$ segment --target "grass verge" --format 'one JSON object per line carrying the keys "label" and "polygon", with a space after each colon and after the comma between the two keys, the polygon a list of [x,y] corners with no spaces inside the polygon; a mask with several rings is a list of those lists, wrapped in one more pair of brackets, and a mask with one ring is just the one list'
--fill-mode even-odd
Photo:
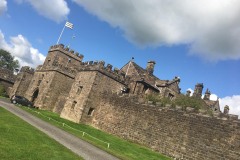
{"label": "grass verge", "polygon": [[60,144],[32,126],[11,113],[0,107],[0,159],[9,160],[44,160],[48,159],[55,160],[83,160],[81,158]]}
{"label": "grass verge", "polygon": [[[30,111],[29,109],[25,107],[21,107],[21,108],[38,117],[58,127],[92,144],[98,147],[119,158],[125,160],[167,160],[171,159],[151,150],[150,149],[140,145],[127,141],[115,136],[106,133],[96,129],[90,126],[82,124],[78,124],[67,120],[62,118],[57,114],[49,111],[32,109]],[[97,138],[103,141],[108,142],[110,143],[110,147],[108,148],[106,143],[104,143],[95,139],[85,134],[84,137],[82,132],[79,132],[82,131],[91,135],[92,136]],[[67,125],[77,130],[74,130],[65,126],[61,124],[63,123]],[[40,115],[42,114],[45,116],[50,117],[50,119],[42,116]],[[57,120],[55,121],[62,122],[62,123],[57,123],[51,119]],[[36,111],[40,113],[42,113],[40,114],[32,111]]]}

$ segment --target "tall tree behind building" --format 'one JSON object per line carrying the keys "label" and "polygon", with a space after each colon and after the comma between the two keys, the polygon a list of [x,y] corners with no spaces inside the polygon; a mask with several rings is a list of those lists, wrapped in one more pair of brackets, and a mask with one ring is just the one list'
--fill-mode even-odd
{"label": "tall tree behind building", "polygon": [[8,70],[14,71],[14,69],[19,68],[19,64],[18,60],[14,60],[14,57],[9,52],[2,49],[0,49],[0,67],[10,69]]}

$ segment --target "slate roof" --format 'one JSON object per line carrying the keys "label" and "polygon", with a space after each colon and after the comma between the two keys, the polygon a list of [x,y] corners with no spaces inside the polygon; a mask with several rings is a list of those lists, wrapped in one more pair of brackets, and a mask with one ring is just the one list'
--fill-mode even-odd
{"label": "slate roof", "polygon": [[130,63],[132,64],[137,71],[140,78],[140,79],[136,81],[141,82],[143,82],[150,85],[151,86],[156,89],[159,90],[158,87],[165,87],[177,81],[179,81],[179,79],[175,77],[174,79],[169,81],[170,80],[160,80],[159,78],[152,74],[149,74],[146,69],[144,69],[140,66],[134,62],[132,61],[130,61],[122,67],[121,70],[127,65]]}

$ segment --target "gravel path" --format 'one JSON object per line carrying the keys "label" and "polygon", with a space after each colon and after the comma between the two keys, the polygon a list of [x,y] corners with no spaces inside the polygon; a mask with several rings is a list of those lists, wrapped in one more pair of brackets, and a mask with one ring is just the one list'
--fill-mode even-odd
{"label": "gravel path", "polygon": [[14,114],[30,124],[46,134],[50,137],[54,139],[64,146],[85,159],[86,160],[117,160],[119,159],[115,157],[84,141],[62,130],[40,119],[21,109],[8,102],[5,100],[0,99],[0,106]]}

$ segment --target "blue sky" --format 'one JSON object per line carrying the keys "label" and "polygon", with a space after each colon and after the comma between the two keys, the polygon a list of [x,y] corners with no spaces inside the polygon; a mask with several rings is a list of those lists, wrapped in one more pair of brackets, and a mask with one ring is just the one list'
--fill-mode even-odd
{"label": "blue sky", "polygon": [[[60,42],[66,45],[84,55],[84,61],[93,60],[102,60],[116,67],[120,68],[125,64],[133,57],[135,62],[145,69],[148,60],[156,60],[156,65],[154,74],[161,79],[171,79],[178,75],[181,79],[180,86],[184,94],[188,88],[194,89],[195,83],[204,83],[204,92],[208,87],[211,92],[220,98],[222,105],[231,104],[230,109],[233,113],[240,114],[240,76],[239,72],[240,64],[240,26],[239,17],[240,3],[235,0],[213,0],[210,2],[206,0],[196,1],[184,0],[180,2],[158,0],[146,1],[127,0],[117,1],[104,0],[100,2],[96,0],[50,0],[52,1],[44,0],[37,2],[33,0],[11,0],[13,1],[0,0],[0,48],[8,50],[21,62],[21,65],[28,65],[35,67],[43,62],[50,46],[56,44],[59,35],[67,19],[75,25],[73,30],[66,28],[61,38]],[[77,37],[72,39],[73,34]]]}

